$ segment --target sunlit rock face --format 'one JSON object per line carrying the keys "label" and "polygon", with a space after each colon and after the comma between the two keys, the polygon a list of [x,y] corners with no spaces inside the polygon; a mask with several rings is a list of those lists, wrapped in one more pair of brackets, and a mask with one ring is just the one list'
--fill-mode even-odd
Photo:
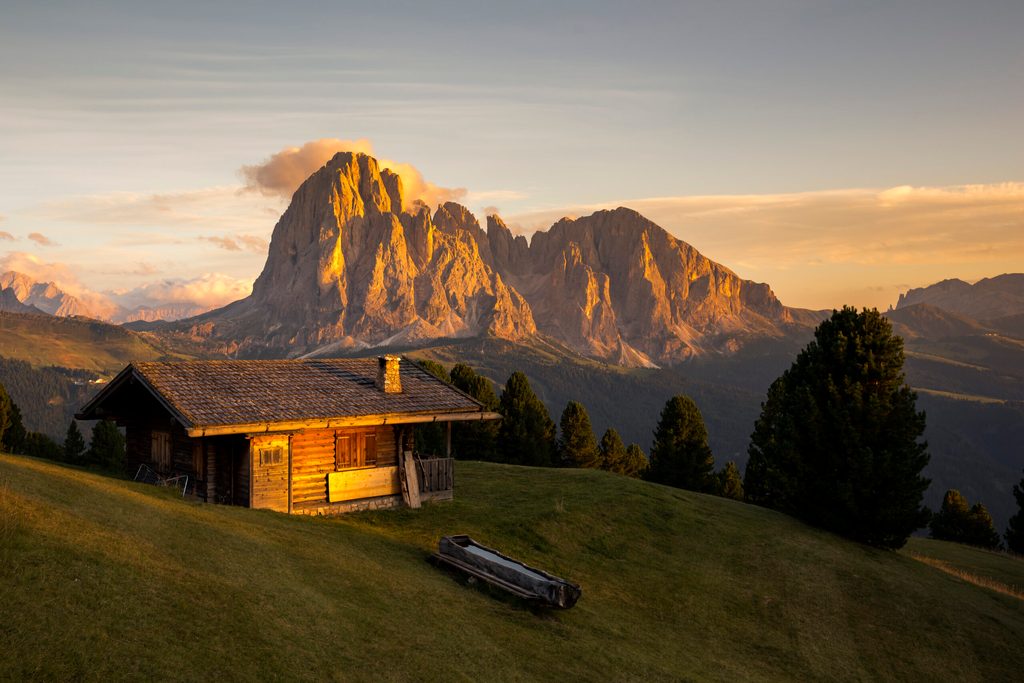
{"label": "sunlit rock face", "polygon": [[531,312],[522,295],[510,288],[482,257],[478,235],[484,235],[475,218],[463,206],[444,204],[432,218],[426,206],[404,200],[400,178],[365,154],[339,153],[301,185],[274,230],[266,264],[249,298],[201,317],[200,336],[240,336],[243,348],[264,347],[303,354],[330,346],[337,348],[371,345],[415,343],[427,339],[491,334],[517,340],[537,332]]}
{"label": "sunlit rock face", "polygon": [[563,219],[531,240],[513,234],[498,216],[488,216],[485,231],[468,208],[448,201],[434,211],[403,196],[401,179],[365,154],[339,153],[301,185],[275,228],[266,264],[248,298],[184,323],[193,337],[230,340],[239,353],[296,355],[367,346],[411,345],[431,339],[488,335],[519,341],[542,332],[588,355],[631,366],[673,363],[699,354],[735,351],[747,335],[781,335],[795,320],[766,285],[745,281],[630,209],[606,210],[578,220]]}

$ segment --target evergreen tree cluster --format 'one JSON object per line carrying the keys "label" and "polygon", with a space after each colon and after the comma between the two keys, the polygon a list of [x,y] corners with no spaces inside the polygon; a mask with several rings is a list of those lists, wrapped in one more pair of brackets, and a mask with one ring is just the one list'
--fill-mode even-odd
{"label": "evergreen tree cluster", "polygon": [[[493,461],[534,466],[562,466],[598,468],[637,478],[647,467],[647,458],[638,444],[625,446],[615,429],[608,429],[599,443],[595,437],[588,413],[582,403],[571,401],[566,407],[557,426],[543,403],[533,390],[525,373],[513,371],[498,396],[491,381],[466,364],[457,363],[449,371],[441,364],[428,360],[419,362],[424,369],[481,402],[487,410],[501,413],[501,422],[487,421],[456,422],[452,426],[452,453],[455,458]],[[416,428],[417,450],[439,454],[444,452],[444,427],[428,425]]]}
{"label": "evergreen tree cluster", "polygon": [[971,507],[963,495],[958,490],[948,490],[945,495],[939,512],[933,515],[930,524],[930,536],[935,539],[950,541],[991,549],[999,548],[1001,543],[991,517],[984,505],[977,503]]}
{"label": "evergreen tree cluster", "polygon": [[117,469],[122,465],[125,449],[124,437],[115,423],[105,420],[96,423],[93,428],[90,443],[87,448],[85,439],[75,420],[70,421],[63,444],[58,443],[42,432],[28,432],[23,425],[21,411],[11,399],[4,386],[0,383],[0,451],[65,462],[82,466],[94,465],[109,469]]}

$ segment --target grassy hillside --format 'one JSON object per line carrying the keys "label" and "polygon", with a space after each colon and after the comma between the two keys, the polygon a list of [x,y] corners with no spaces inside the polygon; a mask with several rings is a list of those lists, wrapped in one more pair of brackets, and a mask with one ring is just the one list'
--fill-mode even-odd
{"label": "grassy hillside", "polygon": [[[458,463],[456,501],[424,508],[317,519],[191,503],[162,490],[24,458],[0,456],[0,638],[0,678],[99,679],[369,680],[861,680],[865,679],[1010,680],[1024,668],[1024,602],[974,585],[899,553],[880,552],[841,540],[764,509],[590,471],[543,470],[477,463]],[[424,561],[442,534],[461,532],[582,584],[584,595],[573,610],[539,614],[462,585]]]}
{"label": "grassy hillside", "polygon": [[0,312],[0,357],[26,361],[35,366],[55,366],[93,371],[100,374],[109,374],[119,370],[132,360],[156,360],[168,355],[168,351],[156,340],[111,324],[85,318],[69,318]]}

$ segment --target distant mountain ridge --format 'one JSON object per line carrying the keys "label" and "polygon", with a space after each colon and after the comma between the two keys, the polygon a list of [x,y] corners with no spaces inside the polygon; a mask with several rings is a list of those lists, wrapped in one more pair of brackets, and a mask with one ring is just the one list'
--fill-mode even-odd
{"label": "distant mountain ridge", "polygon": [[966,315],[978,321],[986,321],[1024,314],[1024,272],[1015,274],[1006,274],[980,280],[972,285],[960,279],[947,279],[927,287],[912,289],[900,295],[896,306],[897,310],[921,303],[928,304],[955,313]]}
{"label": "distant mountain ridge", "polygon": [[129,308],[117,304],[94,292],[87,293],[91,303],[69,293],[52,281],[42,282],[18,271],[9,271],[0,275],[0,311],[39,313],[60,317],[85,317],[110,323],[149,322],[164,320],[170,321],[197,315],[209,309],[192,301],[170,302],[152,306],[137,306]]}
{"label": "distant mountain ridge", "polygon": [[517,341],[541,334],[562,342],[580,353],[630,367],[669,364],[701,355],[735,352],[752,338],[805,334],[820,317],[815,313],[784,307],[767,285],[744,280],[632,210],[621,208],[577,219],[564,219],[529,241],[512,233],[498,216],[488,216],[486,232],[467,208],[449,201],[431,213],[425,205],[405,198],[400,178],[368,155],[340,152],[301,185],[274,230],[266,263],[248,298],[169,327],[190,337],[207,339],[241,355],[290,355],[327,353],[385,345],[412,346],[436,339],[488,336]]}

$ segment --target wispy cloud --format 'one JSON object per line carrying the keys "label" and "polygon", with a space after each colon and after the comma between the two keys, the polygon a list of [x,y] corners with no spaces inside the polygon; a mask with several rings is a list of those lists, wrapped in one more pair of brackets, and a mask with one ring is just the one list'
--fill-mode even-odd
{"label": "wispy cloud", "polygon": [[13,234],[5,231],[0,231],[0,240],[7,241],[13,241],[16,239]]}
{"label": "wispy cloud", "polygon": [[27,238],[31,241],[41,246],[47,247],[58,246],[54,241],[41,233],[37,232],[33,232],[28,234]]}
{"label": "wispy cloud", "polygon": [[244,234],[235,236],[201,236],[200,240],[208,242],[228,251],[247,251],[259,254],[266,254],[269,246],[268,240],[257,236]]}
{"label": "wispy cloud", "polygon": [[[373,142],[364,138],[349,140],[333,138],[325,138],[307,142],[299,147],[287,147],[273,154],[262,163],[244,166],[240,170],[249,188],[264,194],[290,198],[300,184],[339,152],[353,152],[374,155]],[[468,191],[464,188],[446,188],[427,181],[419,170],[410,164],[378,157],[379,167],[389,169],[400,176],[405,196],[410,202],[418,200],[431,206],[447,201],[460,201],[465,199]]]}
{"label": "wispy cloud", "polygon": [[177,230],[186,229],[198,232],[213,229],[250,232],[262,226],[269,233],[281,211],[280,202],[268,200],[245,190],[240,186],[217,186],[208,188],[161,193],[115,192],[62,198],[45,203],[31,212],[31,216],[38,219],[90,225],[138,227],[146,229],[141,233],[133,233],[133,239],[145,241],[155,227],[171,227]]}

